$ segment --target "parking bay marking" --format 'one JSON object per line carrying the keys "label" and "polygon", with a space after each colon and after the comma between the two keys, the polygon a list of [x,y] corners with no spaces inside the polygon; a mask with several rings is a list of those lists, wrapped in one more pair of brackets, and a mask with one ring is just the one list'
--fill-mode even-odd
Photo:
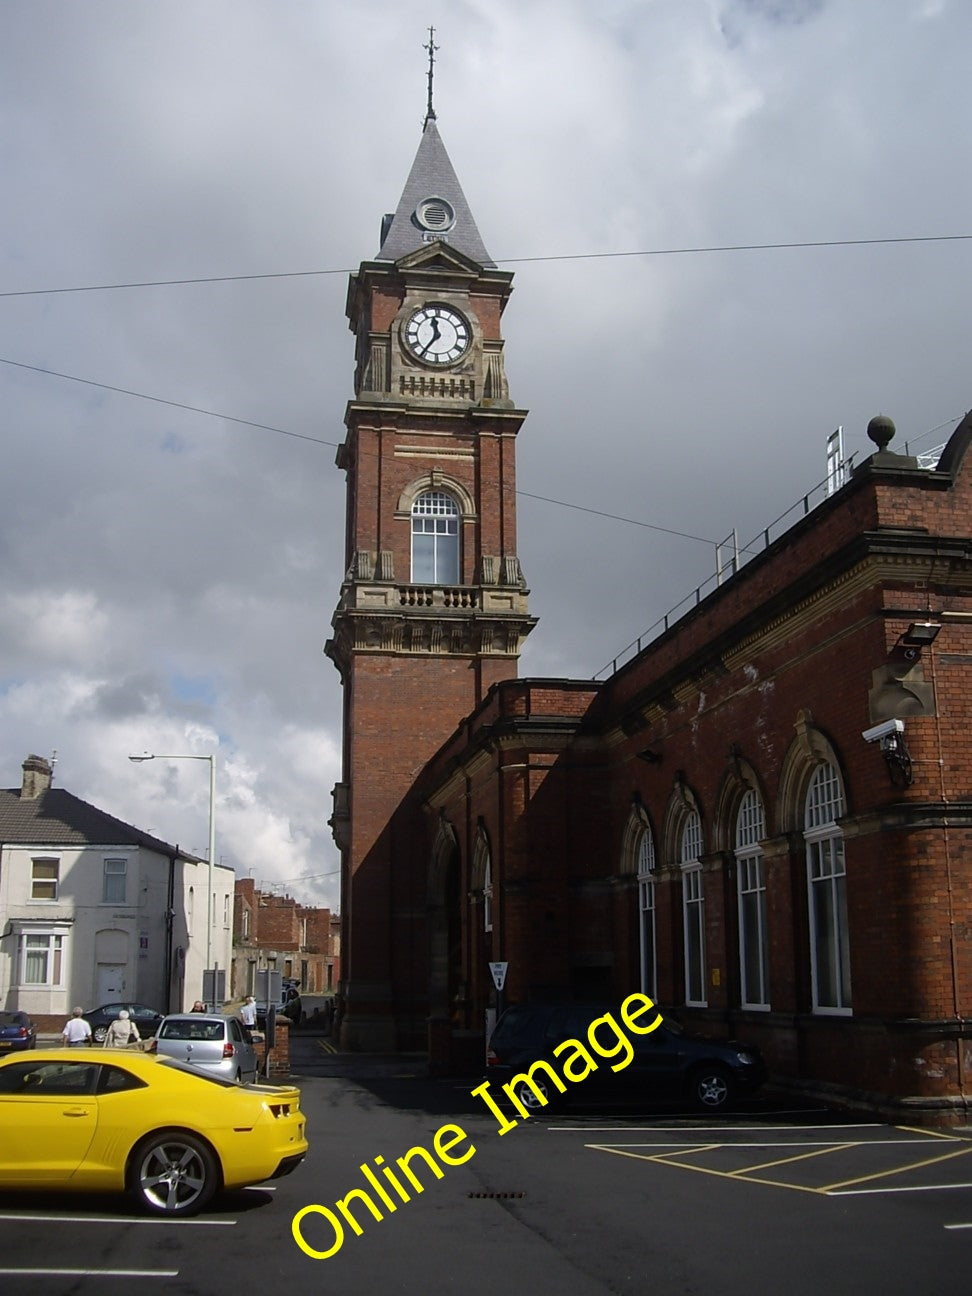
{"label": "parking bay marking", "polygon": [[163,1217],[128,1217],[124,1216],[100,1217],[81,1215],[65,1215],[19,1214],[0,1212],[0,1221],[60,1223],[111,1224],[131,1225],[142,1224],[193,1226],[235,1226],[238,1221],[234,1219],[227,1220],[185,1219],[167,1219]]}
{"label": "parking bay marking", "polygon": [[179,1276],[179,1270],[154,1271],[150,1270],[71,1269],[43,1268],[0,1268],[0,1276],[22,1276],[29,1277],[66,1276],[106,1278],[111,1277],[136,1278],[173,1278]]}
{"label": "parking bay marking", "polygon": [[[774,1147],[805,1148],[806,1144],[782,1143],[741,1143],[727,1142],[711,1144],[585,1144],[591,1149],[725,1178],[832,1196],[873,1194],[908,1191],[947,1189],[960,1185],[926,1185],[917,1187],[885,1186],[881,1188],[860,1189],[853,1186],[894,1175],[904,1174],[972,1153],[972,1143],[947,1135],[922,1133],[919,1139],[857,1140],[838,1143],[819,1144],[811,1151],[795,1151],[794,1155],[729,1171],[725,1171],[684,1161],[683,1157],[726,1148],[749,1147]],[[937,1143],[942,1137],[951,1142],[962,1141],[962,1147],[932,1157],[849,1179],[839,1180],[827,1185],[811,1186],[781,1180],[757,1177],[757,1172],[836,1152],[858,1150],[863,1147],[924,1143]],[[653,1155],[634,1150],[639,1147],[660,1149]]]}

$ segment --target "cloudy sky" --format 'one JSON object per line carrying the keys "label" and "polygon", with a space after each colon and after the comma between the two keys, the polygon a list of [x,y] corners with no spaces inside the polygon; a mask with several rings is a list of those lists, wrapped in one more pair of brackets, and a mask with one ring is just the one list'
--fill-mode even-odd
{"label": "cloudy sky", "polygon": [[736,530],[745,544],[825,477],[825,438],[842,424],[847,454],[868,455],[867,420],[886,412],[914,454],[938,446],[972,402],[967,297],[972,274],[972,177],[966,85],[972,6],[963,0],[468,0],[54,0],[6,0],[0,7],[0,406],[4,436],[0,492],[0,786],[18,786],[25,755],[57,753],[57,784],[200,855],[206,852],[208,783],[202,762],[128,763],[129,752],[218,754],[218,858],[307,902],[337,904],[337,858],[326,823],[339,770],[340,680],[322,652],[342,577],[344,478],[333,462],[352,385],[353,341],[343,316],[348,271],[377,252],[381,215],[395,208],[420,138],[425,106],[427,25],[435,26],[437,123],[492,257],[517,274],[505,321],[511,397],[531,412],[519,441],[519,553],[539,620],[520,665],[526,676],[591,677],[715,570],[715,543]]}

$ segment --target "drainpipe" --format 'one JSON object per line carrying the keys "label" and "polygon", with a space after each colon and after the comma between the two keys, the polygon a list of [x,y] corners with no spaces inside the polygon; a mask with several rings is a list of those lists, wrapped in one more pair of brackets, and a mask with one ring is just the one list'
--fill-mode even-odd
{"label": "drainpipe", "polygon": [[165,992],[165,1010],[168,1014],[172,1009],[172,992],[171,988],[172,974],[173,940],[174,897],[175,885],[175,864],[179,849],[177,844],[176,849],[176,855],[169,855],[169,862],[165,913],[164,960],[163,985]]}

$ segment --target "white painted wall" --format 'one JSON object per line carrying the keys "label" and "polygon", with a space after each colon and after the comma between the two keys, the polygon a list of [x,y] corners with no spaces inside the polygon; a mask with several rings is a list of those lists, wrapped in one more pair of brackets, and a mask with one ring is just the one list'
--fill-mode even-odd
{"label": "white painted wall", "polygon": [[[0,850],[0,1008],[23,1010],[33,1015],[68,1015],[75,1004],[89,1010],[110,998],[125,998],[167,1011],[186,1009],[202,994],[202,974],[206,958],[206,916],[209,882],[208,864],[175,860],[170,975],[166,939],[170,858],[143,847],[86,846],[65,848],[7,845]],[[213,869],[214,917],[211,948],[214,965],[227,969],[227,995],[231,969],[234,872],[219,864]],[[38,898],[33,862],[41,859],[57,862],[56,898]],[[106,860],[124,860],[124,900],[106,898],[106,864]],[[29,977],[36,974],[46,955],[46,983],[32,984]],[[108,886],[120,888],[115,864]],[[105,994],[112,985],[120,987],[118,994]],[[30,954],[25,964],[24,947],[30,942]]]}

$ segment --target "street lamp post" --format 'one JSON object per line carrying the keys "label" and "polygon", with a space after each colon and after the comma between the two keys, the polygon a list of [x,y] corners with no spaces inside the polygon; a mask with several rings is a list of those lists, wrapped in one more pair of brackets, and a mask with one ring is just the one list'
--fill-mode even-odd
{"label": "street lamp post", "polygon": [[[208,761],[210,766],[209,813],[208,878],[208,894],[206,936],[206,971],[212,971],[212,936],[214,893],[215,828],[216,754],[200,755],[189,754],[179,755],[164,755],[146,752],[141,754],[128,756],[131,762],[140,762],[157,759],[166,760],[199,760]],[[214,976],[213,992],[215,996],[216,989]]]}

